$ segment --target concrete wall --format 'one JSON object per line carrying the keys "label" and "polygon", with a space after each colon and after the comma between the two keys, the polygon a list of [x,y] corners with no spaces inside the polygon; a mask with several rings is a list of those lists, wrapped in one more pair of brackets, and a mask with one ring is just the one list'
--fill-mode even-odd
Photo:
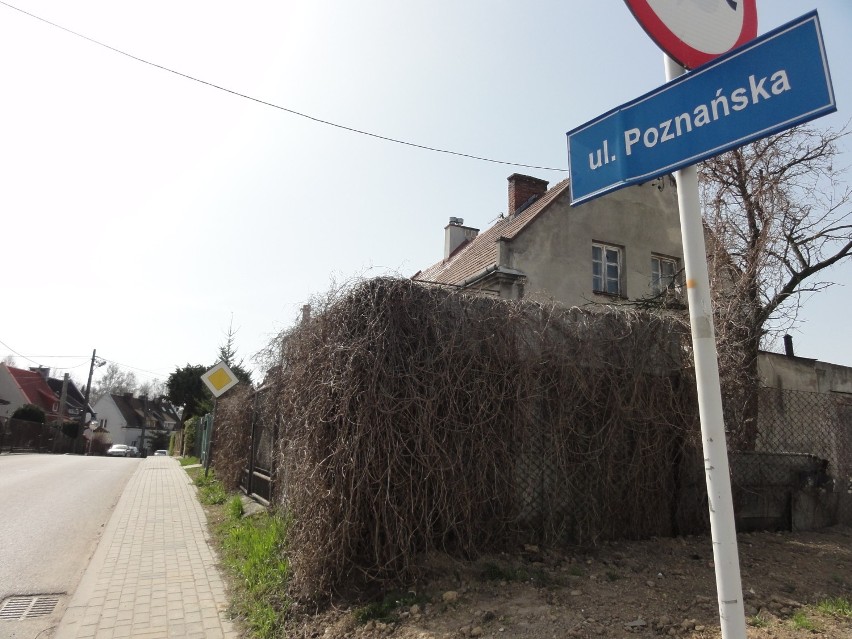
{"label": "concrete wall", "polygon": [[567,195],[556,201],[531,224],[507,244],[506,266],[525,273],[524,297],[545,300],[555,300],[574,306],[596,303],[617,303],[625,300],[592,293],[592,243],[599,242],[619,246],[622,250],[622,284],[626,299],[634,300],[650,296],[651,266],[652,253],[676,259],[682,267],[682,248],[676,190],[672,180],[666,177],[646,184],[623,189],[574,208],[570,207]]}
{"label": "concrete wall", "polygon": [[843,366],[800,357],[789,357],[784,354],[761,352],[758,361],[759,376],[763,385],[774,388],[824,393],[847,393],[852,395],[852,367]]}
{"label": "concrete wall", "polygon": [[[784,451],[790,453],[810,453],[828,462],[827,472],[834,481],[829,492],[833,497],[834,521],[852,523],[852,368],[799,357],[789,357],[783,354],[760,352],[758,366],[762,386],[759,407],[760,435],[757,442],[757,451]],[[825,510],[826,496],[807,495],[800,504],[808,519]]]}

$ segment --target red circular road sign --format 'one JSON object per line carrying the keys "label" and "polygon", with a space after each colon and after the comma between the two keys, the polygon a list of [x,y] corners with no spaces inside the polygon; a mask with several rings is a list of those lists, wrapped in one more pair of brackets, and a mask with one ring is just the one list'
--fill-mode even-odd
{"label": "red circular road sign", "polygon": [[686,68],[695,68],[730,50],[739,46],[754,38],[757,34],[757,17],[756,0],[680,0],[676,2],[669,0],[625,0],[632,13],[651,38],[673,59]]}

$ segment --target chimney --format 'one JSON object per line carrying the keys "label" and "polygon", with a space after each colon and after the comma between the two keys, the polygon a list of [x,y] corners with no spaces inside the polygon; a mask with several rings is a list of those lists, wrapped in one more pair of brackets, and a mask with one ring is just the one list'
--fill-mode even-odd
{"label": "chimney", "polygon": [[29,367],[30,372],[34,372],[39,374],[47,382],[51,368],[47,367],[40,366],[38,367]]}
{"label": "chimney", "polygon": [[311,317],[311,304],[306,304],[302,306],[301,312],[302,310],[301,324],[306,325],[310,321]]}
{"label": "chimney", "polygon": [[787,357],[794,357],[793,339],[791,335],[785,334],[783,338],[784,341],[785,353]]}
{"label": "chimney", "polygon": [[516,173],[508,177],[508,215],[511,216],[521,212],[537,199],[546,193],[548,186],[548,182],[537,178]]}
{"label": "chimney", "polygon": [[445,228],[445,236],[444,259],[448,259],[458,247],[467,242],[471,241],[478,235],[479,229],[464,226],[464,219],[450,216],[449,223]]}

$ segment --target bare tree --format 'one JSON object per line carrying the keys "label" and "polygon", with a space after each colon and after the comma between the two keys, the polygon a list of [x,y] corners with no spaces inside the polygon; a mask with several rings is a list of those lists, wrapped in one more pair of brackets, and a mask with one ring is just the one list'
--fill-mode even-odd
{"label": "bare tree", "polygon": [[796,326],[799,310],[807,296],[832,286],[825,271],[850,256],[852,249],[852,191],[845,181],[846,167],[837,168],[838,142],[848,134],[847,126],[840,130],[820,130],[803,125],[750,144],[702,163],[700,170],[704,215],[720,356],[720,368],[729,400],[726,411],[735,446],[753,448],[757,432],[757,358],[760,347],[769,345],[777,335]]}
{"label": "bare tree", "polygon": [[155,378],[155,379],[146,381],[139,384],[137,391],[140,396],[144,395],[153,398],[157,398],[166,394],[166,388],[165,383],[160,380]]}
{"label": "bare tree", "polygon": [[92,391],[90,394],[90,403],[94,404],[103,396],[109,393],[114,394],[135,393],[138,389],[138,383],[135,374],[131,371],[123,371],[116,363],[109,363],[104,373],[97,382],[93,383]]}
{"label": "bare tree", "polygon": [[5,364],[10,367],[16,367],[16,360],[14,356],[10,354],[8,354],[2,359],[2,363]]}

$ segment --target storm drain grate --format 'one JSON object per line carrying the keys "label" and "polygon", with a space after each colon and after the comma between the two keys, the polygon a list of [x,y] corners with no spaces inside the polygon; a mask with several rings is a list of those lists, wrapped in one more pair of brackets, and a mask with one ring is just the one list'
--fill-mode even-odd
{"label": "storm drain grate", "polygon": [[0,607],[0,620],[19,620],[28,619],[46,616],[52,613],[59,601],[59,595],[36,595],[32,596],[23,596],[11,597],[4,601]]}

